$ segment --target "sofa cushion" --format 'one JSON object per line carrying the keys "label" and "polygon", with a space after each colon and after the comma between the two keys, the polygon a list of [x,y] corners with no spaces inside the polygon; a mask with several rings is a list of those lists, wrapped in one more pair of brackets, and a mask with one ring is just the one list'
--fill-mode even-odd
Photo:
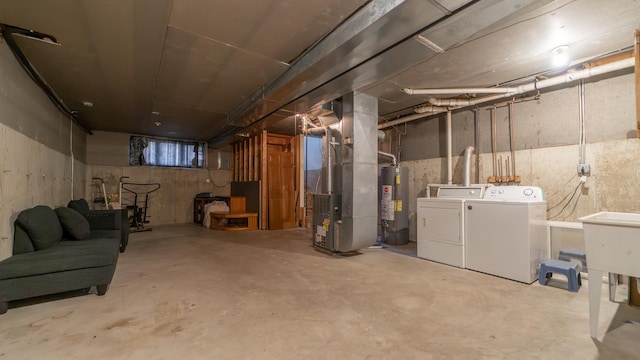
{"label": "sofa cushion", "polygon": [[89,214],[90,210],[89,206],[86,200],[84,199],[80,199],[78,200],[72,200],[68,203],[67,207],[71,208],[77,211],[84,216],[86,216]]}
{"label": "sofa cushion", "polygon": [[45,249],[59,242],[62,238],[63,231],[55,211],[47,206],[41,205],[29,209],[23,210],[18,216],[16,220],[17,224],[24,229],[29,236],[36,251]]}
{"label": "sofa cushion", "polygon": [[120,230],[115,229],[117,230],[92,230],[91,232],[86,239],[88,240],[95,239],[114,239],[119,240],[121,235]]}
{"label": "sofa cushion", "polygon": [[102,267],[116,264],[119,253],[119,241],[116,239],[102,239],[100,240],[92,240],[62,241],[55,245],[44,250],[12,256],[0,262],[0,280],[19,278],[66,271],[71,271],[80,269]]}
{"label": "sofa cushion", "polygon": [[73,240],[82,240],[87,238],[91,230],[88,221],[84,216],[74,209],[66,207],[61,207],[54,209],[57,215],[63,230],[66,239]]}
{"label": "sofa cushion", "polygon": [[13,251],[13,255],[31,252],[35,251],[35,250],[27,232],[16,222],[14,222],[14,226],[15,230],[14,234]]}

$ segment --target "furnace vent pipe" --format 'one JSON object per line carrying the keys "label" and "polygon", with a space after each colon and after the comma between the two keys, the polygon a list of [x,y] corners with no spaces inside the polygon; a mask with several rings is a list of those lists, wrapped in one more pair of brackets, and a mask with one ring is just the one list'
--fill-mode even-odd
{"label": "furnace vent pipe", "polygon": [[471,180],[470,182],[471,176],[471,160],[474,149],[474,147],[472,146],[466,146],[464,154],[465,158],[464,169],[463,186],[468,187],[470,186]]}

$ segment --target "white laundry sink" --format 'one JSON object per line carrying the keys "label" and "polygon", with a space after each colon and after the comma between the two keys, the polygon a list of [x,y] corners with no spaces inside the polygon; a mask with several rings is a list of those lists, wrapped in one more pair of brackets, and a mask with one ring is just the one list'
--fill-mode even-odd
{"label": "white laundry sink", "polygon": [[589,278],[590,330],[591,337],[597,337],[597,326],[602,283],[593,280],[602,278],[603,272],[615,273],[629,276],[640,277],[640,214],[632,213],[608,212],[601,212],[577,219],[584,223],[584,236]]}

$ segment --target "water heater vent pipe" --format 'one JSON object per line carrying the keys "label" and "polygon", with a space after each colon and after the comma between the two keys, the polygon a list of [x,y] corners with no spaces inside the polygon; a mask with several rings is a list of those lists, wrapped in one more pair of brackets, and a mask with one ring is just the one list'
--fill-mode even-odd
{"label": "water heater vent pipe", "polygon": [[395,166],[397,165],[396,158],[393,154],[381,151],[378,151],[378,154],[388,157],[392,159],[392,165]]}

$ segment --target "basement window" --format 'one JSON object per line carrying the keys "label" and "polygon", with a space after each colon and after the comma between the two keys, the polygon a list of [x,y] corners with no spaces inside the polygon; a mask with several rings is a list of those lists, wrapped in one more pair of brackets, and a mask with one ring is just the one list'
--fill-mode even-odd
{"label": "basement window", "polygon": [[205,156],[207,148],[207,142],[188,141],[168,139],[138,136],[131,136],[130,140],[129,165],[192,168],[204,168],[205,164]]}

